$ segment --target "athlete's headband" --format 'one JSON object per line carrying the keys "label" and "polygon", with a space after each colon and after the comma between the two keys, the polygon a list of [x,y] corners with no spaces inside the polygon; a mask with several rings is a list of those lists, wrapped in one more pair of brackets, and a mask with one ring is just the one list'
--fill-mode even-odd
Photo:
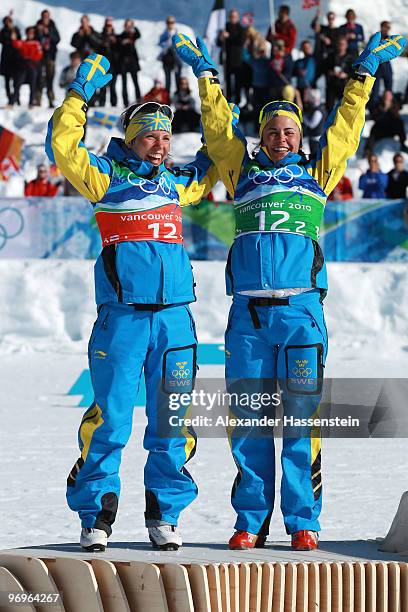
{"label": "athlete's headband", "polygon": [[125,142],[128,146],[135,137],[141,134],[158,130],[162,130],[171,134],[171,124],[173,117],[173,111],[169,106],[153,102],[147,102],[136,107],[127,121],[125,126]]}
{"label": "athlete's headband", "polygon": [[268,122],[275,116],[287,116],[293,120],[297,125],[302,134],[302,124],[303,118],[302,111],[295,103],[285,100],[276,100],[278,101],[269,102],[261,109],[259,117],[259,135],[262,139],[262,132]]}

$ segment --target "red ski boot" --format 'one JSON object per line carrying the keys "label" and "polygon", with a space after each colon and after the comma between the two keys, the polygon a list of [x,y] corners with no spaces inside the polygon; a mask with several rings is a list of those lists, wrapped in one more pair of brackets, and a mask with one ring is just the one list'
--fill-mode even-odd
{"label": "red ski boot", "polygon": [[238,530],[234,534],[229,541],[229,550],[241,550],[257,548],[263,548],[266,540],[266,536],[259,536],[245,531]]}
{"label": "red ski boot", "polygon": [[293,550],[300,551],[316,550],[318,547],[318,532],[307,530],[296,531],[293,535],[292,533],[291,547]]}

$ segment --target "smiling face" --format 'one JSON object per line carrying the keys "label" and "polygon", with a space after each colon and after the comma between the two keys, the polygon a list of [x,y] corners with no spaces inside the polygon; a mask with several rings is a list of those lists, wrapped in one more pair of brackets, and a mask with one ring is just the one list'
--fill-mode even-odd
{"label": "smiling face", "polygon": [[130,147],[135,154],[141,159],[149,162],[158,167],[167,157],[170,148],[171,134],[163,130],[156,130],[137,136],[131,143]]}
{"label": "smiling face", "polygon": [[275,162],[284,158],[288,152],[298,153],[300,146],[301,136],[299,128],[295,122],[288,116],[274,116],[266,125],[262,133],[262,144],[266,149],[271,160]]}

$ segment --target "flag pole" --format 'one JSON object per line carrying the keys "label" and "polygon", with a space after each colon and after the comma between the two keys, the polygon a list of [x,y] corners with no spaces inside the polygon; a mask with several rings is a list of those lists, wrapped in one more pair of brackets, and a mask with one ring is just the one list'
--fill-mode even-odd
{"label": "flag pole", "polygon": [[[227,82],[226,78],[227,70],[226,65],[227,61],[226,52],[226,43],[225,38],[222,39],[221,52],[222,59],[223,75],[223,85],[222,89],[225,96],[227,95]],[[227,10],[225,5],[224,3],[225,17],[225,21],[224,30],[226,29],[226,25],[227,17],[226,19]]]}
{"label": "flag pole", "polygon": [[276,0],[269,0],[269,13],[270,21],[271,33],[274,34],[275,24],[275,12],[274,1]]}

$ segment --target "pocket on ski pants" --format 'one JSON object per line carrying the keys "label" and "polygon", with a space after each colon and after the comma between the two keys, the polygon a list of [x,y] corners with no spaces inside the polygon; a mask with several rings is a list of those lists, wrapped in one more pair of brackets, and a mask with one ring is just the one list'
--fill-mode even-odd
{"label": "pocket on ski pants", "polygon": [[162,389],[166,394],[183,393],[192,393],[194,386],[197,367],[197,360],[196,358],[197,346],[194,344],[191,345],[168,349],[164,354],[163,360],[162,383]]}
{"label": "pocket on ski pants", "polygon": [[317,395],[321,393],[323,380],[323,362],[324,348],[322,343],[318,343],[307,345],[293,345],[285,347],[286,379],[286,384],[287,390],[293,393],[305,395]]}

